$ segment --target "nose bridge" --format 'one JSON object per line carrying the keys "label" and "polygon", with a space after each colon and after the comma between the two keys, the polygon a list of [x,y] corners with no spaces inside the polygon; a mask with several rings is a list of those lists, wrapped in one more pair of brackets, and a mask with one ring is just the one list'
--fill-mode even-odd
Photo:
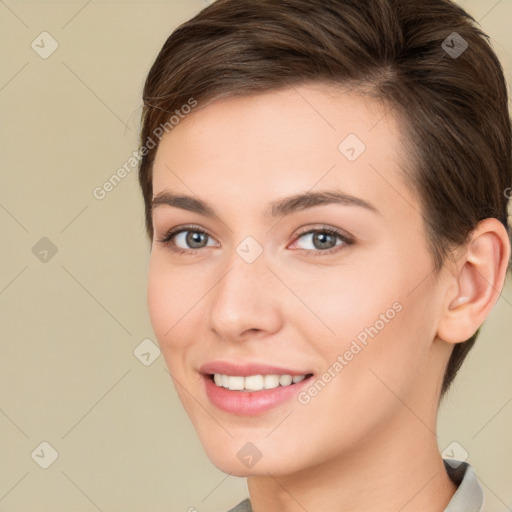
{"label": "nose bridge", "polygon": [[273,331],[278,328],[280,317],[278,295],[278,290],[273,288],[279,285],[272,273],[267,267],[269,263],[260,245],[256,246],[255,240],[244,239],[235,249],[223,269],[221,276],[212,290],[210,313],[210,326],[220,335],[228,339],[235,339],[241,335],[247,330],[252,329]]}

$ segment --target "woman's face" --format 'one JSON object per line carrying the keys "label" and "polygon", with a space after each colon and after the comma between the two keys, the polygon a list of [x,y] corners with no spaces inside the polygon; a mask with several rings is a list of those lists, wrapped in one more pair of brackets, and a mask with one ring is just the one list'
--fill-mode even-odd
{"label": "woman's face", "polygon": [[[404,427],[412,421],[435,428],[436,395],[447,353],[444,342],[433,342],[443,300],[440,281],[435,279],[418,200],[406,186],[399,166],[410,172],[394,113],[372,99],[325,87],[306,85],[248,97],[221,99],[191,113],[161,140],[154,165],[153,188],[155,203],[153,210],[154,236],[149,266],[148,301],[151,322],[181,400],[211,461],[222,470],[236,475],[286,474],[351,454],[370,455],[387,440],[415,431]],[[179,230],[166,244],[161,242],[172,228]]]}

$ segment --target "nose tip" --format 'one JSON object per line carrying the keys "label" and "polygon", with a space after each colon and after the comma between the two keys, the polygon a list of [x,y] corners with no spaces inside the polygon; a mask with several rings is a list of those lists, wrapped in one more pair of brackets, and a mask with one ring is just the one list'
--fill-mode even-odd
{"label": "nose tip", "polygon": [[[249,335],[255,335],[261,331],[268,332],[274,332],[279,329],[282,322],[279,301],[279,282],[270,271],[261,253],[254,259],[259,249],[248,236],[238,247],[242,249],[242,255],[236,254],[230,262],[230,267],[217,282],[210,295],[209,318],[209,327],[221,338],[231,340],[238,340]],[[253,262],[249,263],[246,258],[249,254]]]}

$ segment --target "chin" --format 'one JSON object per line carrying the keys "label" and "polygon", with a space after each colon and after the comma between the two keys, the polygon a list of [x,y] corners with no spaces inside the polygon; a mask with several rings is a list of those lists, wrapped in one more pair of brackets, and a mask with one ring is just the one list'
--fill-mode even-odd
{"label": "chin", "polygon": [[297,454],[288,454],[281,452],[276,448],[271,455],[266,455],[258,451],[254,446],[244,441],[240,444],[233,440],[233,443],[220,444],[210,445],[203,444],[206,455],[214,466],[224,473],[239,477],[258,476],[268,476],[269,473],[275,476],[289,474],[301,469],[297,464],[291,465],[290,461],[299,463],[299,460],[294,460]]}
{"label": "chin", "polygon": [[256,463],[253,467],[247,467],[236,458],[235,459],[231,458],[230,459],[222,458],[217,459],[212,457],[208,457],[214,466],[224,473],[233,476],[239,477],[260,476],[268,476],[269,473],[273,475],[286,474],[290,472],[291,468],[283,468],[267,462],[266,464],[261,460]]}

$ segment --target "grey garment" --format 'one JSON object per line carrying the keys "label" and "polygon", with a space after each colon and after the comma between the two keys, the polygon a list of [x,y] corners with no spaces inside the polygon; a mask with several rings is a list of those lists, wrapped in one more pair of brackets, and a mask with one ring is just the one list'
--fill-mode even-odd
{"label": "grey garment", "polygon": [[241,502],[233,508],[228,511],[229,512],[252,512],[252,510],[249,498],[247,498]]}
{"label": "grey garment", "polygon": [[472,467],[467,463],[454,460],[445,460],[444,461],[445,468],[451,479],[459,487],[443,512],[481,512],[483,506],[484,500],[483,490],[478,481],[475,473]]}
{"label": "grey garment", "polygon": [[[452,481],[458,486],[457,490],[450,501],[444,512],[481,512],[483,505],[483,492],[472,467],[467,463],[454,460],[444,460],[444,464],[447,472]],[[253,512],[249,498],[247,498],[231,509],[227,512]]]}

